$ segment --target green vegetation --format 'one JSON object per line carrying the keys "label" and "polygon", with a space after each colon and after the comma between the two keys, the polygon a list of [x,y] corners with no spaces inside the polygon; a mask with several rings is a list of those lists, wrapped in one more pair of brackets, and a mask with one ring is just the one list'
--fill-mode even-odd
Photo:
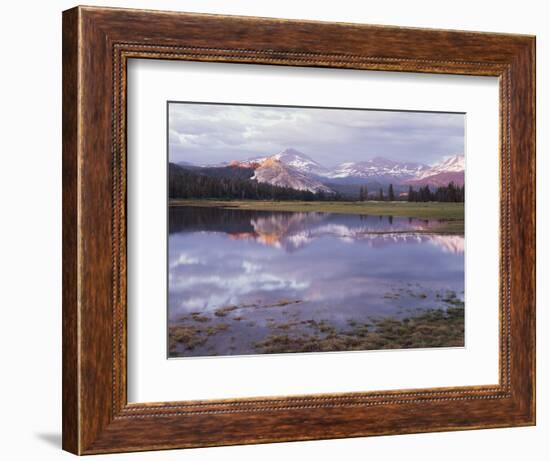
{"label": "green vegetation", "polygon": [[232,200],[228,201],[220,200],[190,199],[188,200],[170,200],[170,206],[183,206],[214,207],[228,209],[257,210],[262,211],[317,212],[382,216],[398,216],[422,219],[433,219],[442,221],[440,227],[435,230],[442,233],[464,233],[464,203],[418,202],[388,202],[366,201],[362,202],[356,201],[269,201],[257,200]]}
{"label": "green vegetation", "polygon": [[[327,319],[301,319],[297,317],[277,320],[272,317],[264,318],[264,324],[270,331],[262,340],[249,345],[257,353],[279,353],[395,349],[443,347],[464,347],[464,303],[453,291],[446,291],[435,296],[445,306],[412,313],[402,320],[391,317],[358,319],[350,318],[347,322],[347,326],[337,326]],[[303,301],[281,300],[272,304],[246,304],[225,306],[213,312],[213,316],[209,317],[207,313],[199,315],[195,312],[181,318],[180,323],[169,327],[169,345],[171,353],[180,353],[184,350],[188,351],[207,346],[210,339],[219,334],[232,335],[234,322],[248,321],[244,324],[249,328],[255,328],[258,324],[242,316],[231,317],[227,315],[239,309],[252,309],[273,308],[299,304]],[[396,294],[388,293],[384,298],[392,297]],[[426,297],[421,292],[418,297]]]}
{"label": "green vegetation", "polygon": [[179,325],[169,327],[169,348],[171,353],[177,352],[178,347],[179,345],[184,346],[186,350],[192,350],[207,343],[208,338],[220,332],[228,329],[229,325],[225,323],[220,323],[212,326],[201,327],[194,325]]}
{"label": "green vegetation", "polygon": [[[188,198],[244,199],[305,200],[323,200],[329,196],[321,191],[316,193],[304,190],[299,190],[288,187],[275,186],[267,183],[260,183],[254,180],[250,179],[255,171],[251,168],[229,167],[215,168],[203,168],[191,170],[183,168],[170,162],[169,167],[169,197]],[[331,194],[335,197],[339,197],[339,194]]]}
{"label": "green vegetation", "polygon": [[193,312],[191,315],[191,318],[196,321],[199,322],[206,322],[210,321],[210,318],[201,314],[197,312]]}
{"label": "green vegetation", "polygon": [[[447,309],[437,309],[429,310],[417,316],[400,320],[389,318],[378,320],[371,323],[348,322],[350,330],[338,331],[325,320],[317,321],[310,320],[305,323],[313,330],[307,333],[293,334],[275,332],[254,345],[258,353],[322,352],[337,351],[395,349],[444,347],[464,347],[464,309],[463,305],[459,307],[451,307]],[[287,324],[271,326],[275,330],[287,330]]]}
{"label": "green vegetation", "polygon": [[418,190],[414,190],[410,185],[407,198],[408,202],[427,202],[431,201],[444,202],[464,202],[465,194],[465,187],[456,185],[452,181],[446,186],[439,187],[432,191],[428,185],[421,187]]}

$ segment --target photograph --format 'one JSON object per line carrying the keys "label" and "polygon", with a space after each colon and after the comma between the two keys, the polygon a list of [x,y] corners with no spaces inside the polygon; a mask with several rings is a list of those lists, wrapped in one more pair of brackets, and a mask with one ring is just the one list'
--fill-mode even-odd
{"label": "photograph", "polygon": [[294,353],[310,353],[446,347],[464,347],[464,173],[465,113],[454,113],[178,102],[167,103],[168,168],[168,357],[173,358]]}

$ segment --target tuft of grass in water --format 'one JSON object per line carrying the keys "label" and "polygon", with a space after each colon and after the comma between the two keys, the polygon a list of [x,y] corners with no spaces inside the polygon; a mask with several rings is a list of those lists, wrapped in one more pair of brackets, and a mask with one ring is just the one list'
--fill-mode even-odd
{"label": "tuft of grass in water", "polygon": [[170,352],[175,352],[179,345],[183,345],[188,350],[192,350],[199,346],[201,346],[205,344],[208,338],[202,335],[201,334],[201,329],[194,326],[182,325],[184,326],[174,326],[169,328],[169,346]]}
{"label": "tuft of grass in water", "polygon": [[326,320],[318,320],[320,321],[312,320],[308,320],[304,322],[307,325],[320,333],[328,334],[330,335],[337,334],[337,329]]}
{"label": "tuft of grass in water", "polygon": [[209,338],[214,335],[229,328],[229,325],[225,323],[219,323],[215,325],[203,326],[205,327],[194,325],[179,325],[169,327],[169,348],[171,353],[177,352],[178,348],[183,347],[187,350],[192,350],[198,347],[205,345]]}
{"label": "tuft of grass in water", "polygon": [[228,305],[230,306],[221,307],[214,311],[214,315],[218,317],[224,317],[228,315],[229,313],[238,309],[239,309],[239,306],[233,305]]}
{"label": "tuft of grass in water", "polygon": [[459,307],[464,306],[464,302],[459,298],[457,296],[455,292],[453,291],[447,291],[445,295],[445,297],[442,297],[442,301],[455,307]]}
{"label": "tuft of grass in water", "polygon": [[283,307],[294,304],[298,304],[302,302],[302,300],[295,300],[281,299],[275,303],[267,305],[262,306],[260,306],[265,308],[278,307]]}
{"label": "tuft of grass in water", "polygon": [[204,331],[205,331],[207,335],[211,336],[218,333],[219,332],[227,330],[229,328],[229,324],[225,323],[218,323],[218,324],[207,327],[206,327]]}
{"label": "tuft of grass in water", "polygon": [[302,322],[298,321],[292,321],[280,323],[278,323],[272,320],[267,322],[267,326],[272,329],[287,331],[298,326]]}
{"label": "tuft of grass in water", "polygon": [[387,299],[396,300],[400,298],[400,294],[398,293],[394,293],[388,292],[383,295],[383,299]]}
{"label": "tuft of grass in water", "polygon": [[206,316],[196,312],[192,312],[194,313],[191,313],[191,317],[194,321],[199,322],[207,322],[211,320],[210,317]]}
{"label": "tuft of grass in water", "polygon": [[[284,307],[295,304],[298,304],[302,302],[302,300],[296,300],[282,299],[272,304],[263,305],[255,303],[235,305],[231,305],[225,306],[219,308],[214,311],[214,315],[218,317],[224,317],[235,310],[249,308],[265,308]],[[242,317],[236,317],[233,319],[238,320],[242,319]]]}

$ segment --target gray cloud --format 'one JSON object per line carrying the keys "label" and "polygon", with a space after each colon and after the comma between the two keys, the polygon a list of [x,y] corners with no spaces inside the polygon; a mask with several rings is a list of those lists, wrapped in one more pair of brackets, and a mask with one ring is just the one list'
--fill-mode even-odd
{"label": "gray cloud", "polygon": [[383,156],[395,160],[412,161],[430,164],[438,161],[445,156],[464,152],[464,114],[337,109],[295,108],[272,106],[248,106],[184,103],[169,103],[169,161],[186,161],[199,164],[213,164],[225,161],[274,154],[288,147],[296,148],[322,164],[330,166],[346,161],[361,161],[378,156]]}

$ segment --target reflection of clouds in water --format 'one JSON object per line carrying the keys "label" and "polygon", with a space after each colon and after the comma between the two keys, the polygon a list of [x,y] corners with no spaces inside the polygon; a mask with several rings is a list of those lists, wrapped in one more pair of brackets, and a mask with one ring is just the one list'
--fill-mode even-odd
{"label": "reflection of clouds in water", "polygon": [[169,267],[171,270],[176,268],[179,266],[186,265],[199,264],[199,259],[194,257],[192,257],[185,253],[181,253],[172,261],[170,261]]}
{"label": "reflection of clouds in water", "polygon": [[284,273],[279,274],[261,270],[262,266],[249,261],[243,261],[240,267],[227,267],[222,264],[215,264],[216,256],[206,251],[203,258],[203,264],[210,267],[209,274],[197,275],[190,274],[186,271],[176,275],[172,273],[170,280],[170,296],[181,297],[177,307],[184,310],[216,308],[227,304],[240,303],[244,297],[261,293],[278,292],[300,292],[308,288],[309,282],[296,280],[291,277],[286,277]]}
{"label": "reflection of clouds in water", "polygon": [[407,281],[414,281],[432,289],[458,289],[462,286],[463,258],[446,253],[420,239],[416,245],[396,243],[379,247],[336,244],[342,240],[328,238],[320,239],[310,246],[297,253],[289,254],[273,248],[267,248],[250,241],[237,241],[231,243],[238,246],[229,256],[223,253],[228,240],[218,233],[209,235],[209,247],[196,244],[192,257],[201,259],[201,264],[182,266],[171,273],[170,294],[174,308],[190,311],[200,309],[213,309],[226,305],[253,301],[272,302],[285,298],[296,299],[317,303],[321,309],[368,307],[388,308],[381,299],[387,292]]}
{"label": "reflection of clouds in water", "polygon": [[[267,304],[284,299],[305,301],[299,307],[344,318],[360,311],[391,314],[401,307],[419,306],[434,307],[430,299],[410,298],[404,303],[383,297],[389,292],[393,292],[411,283],[432,294],[437,290],[451,290],[461,293],[464,288],[464,236],[442,235],[407,232],[407,226],[427,226],[425,221],[396,218],[391,221],[386,218],[314,213],[311,220],[308,213],[273,213],[264,228],[257,216],[252,220],[257,224],[246,229],[243,225],[233,234],[234,221],[227,221],[227,231],[223,233],[223,227],[217,226],[214,231],[205,232],[198,226],[191,231],[170,233],[169,246],[170,265],[169,278],[169,299],[171,316],[186,312],[210,310],[232,304],[254,303]],[[385,231],[389,226],[393,233],[379,234],[367,233],[376,227]]]}
{"label": "reflection of clouds in water", "polygon": [[[371,295],[382,293],[383,294],[387,288],[384,284],[381,284],[379,278],[359,277],[336,277],[331,280],[321,279],[315,280],[310,287],[307,294],[307,299],[313,301],[333,301],[351,298],[359,297],[367,293]],[[327,285],[327,282],[330,282],[330,289]]]}
{"label": "reflection of clouds in water", "polygon": [[244,274],[230,275],[213,275],[209,277],[173,277],[171,286],[170,287],[171,291],[176,291],[185,290],[200,285],[207,285],[215,289],[222,289],[245,294],[254,291],[271,291],[281,289],[287,289],[300,290],[308,287],[308,283],[292,280],[273,274],[267,273],[259,274],[252,278],[247,276],[251,274],[245,272]]}
{"label": "reflection of clouds in water", "polygon": [[249,261],[247,261],[246,260],[242,262],[242,266],[246,274],[252,274],[256,273],[262,269],[262,266]]}

